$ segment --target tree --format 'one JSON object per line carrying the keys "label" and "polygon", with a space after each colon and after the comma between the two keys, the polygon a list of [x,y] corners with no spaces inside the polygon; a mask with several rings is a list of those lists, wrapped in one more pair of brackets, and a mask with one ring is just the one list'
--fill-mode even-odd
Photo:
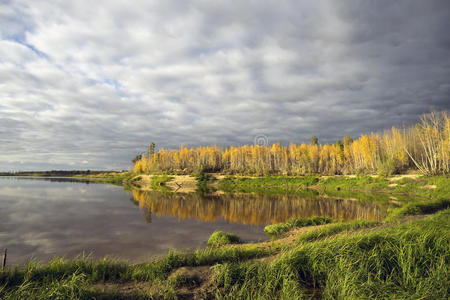
{"label": "tree", "polygon": [[353,139],[349,136],[344,136],[343,139],[343,143],[345,146],[349,146],[352,142],[353,144]]}
{"label": "tree", "polygon": [[318,139],[314,134],[311,138],[311,145],[317,145],[319,144]]}
{"label": "tree", "polygon": [[138,154],[135,156],[136,157],[132,159],[131,162],[134,164],[142,158],[142,154]]}
{"label": "tree", "polygon": [[153,142],[151,142],[148,147],[147,152],[147,159],[151,159],[149,158],[153,157],[153,155],[155,152],[155,143]]}

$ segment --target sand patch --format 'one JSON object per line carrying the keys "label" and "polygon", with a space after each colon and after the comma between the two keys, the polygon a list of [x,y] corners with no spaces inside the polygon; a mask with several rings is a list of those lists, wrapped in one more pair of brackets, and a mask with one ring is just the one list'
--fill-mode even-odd
{"label": "sand patch", "polygon": [[169,187],[173,191],[185,193],[193,192],[197,189],[196,188],[197,181],[195,177],[187,175],[174,175],[172,180],[169,180],[171,181],[165,183],[165,186]]}
{"label": "sand patch", "polygon": [[426,185],[419,188],[426,189],[435,189],[438,187],[435,185]]}
{"label": "sand patch", "polygon": [[420,175],[418,174],[406,174],[402,175],[397,175],[387,178],[389,181],[396,181],[400,180],[404,178],[408,178],[415,179],[419,178]]}

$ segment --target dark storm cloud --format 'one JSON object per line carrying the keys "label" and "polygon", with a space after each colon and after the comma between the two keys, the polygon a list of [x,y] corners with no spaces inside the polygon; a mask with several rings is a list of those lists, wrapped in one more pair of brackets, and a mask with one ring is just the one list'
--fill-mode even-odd
{"label": "dark storm cloud", "polygon": [[305,142],[314,134],[322,141],[332,142],[347,134],[356,137],[360,134],[415,122],[422,113],[450,108],[450,18],[450,5],[448,1],[150,1],[136,1],[129,5],[114,1],[79,1],[68,3],[45,1],[0,1],[0,169],[109,168],[124,169],[135,154],[144,150],[149,140],[165,147],[208,145],[251,144],[256,135],[265,134],[271,142]]}

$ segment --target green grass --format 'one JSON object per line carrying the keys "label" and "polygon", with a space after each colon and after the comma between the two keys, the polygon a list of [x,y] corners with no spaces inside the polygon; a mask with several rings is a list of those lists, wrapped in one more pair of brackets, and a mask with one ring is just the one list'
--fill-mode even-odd
{"label": "green grass", "polygon": [[[414,198],[420,198],[420,200],[429,199],[439,199],[448,198],[450,194],[450,177],[446,176],[423,177],[423,176],[416,179],[408,178],[403,178],[392,183],[398,184],[394,188],[390,190],[391,194],[403,194],[408,195]],[[435,188],[431,187],[435,186]]]}
{"label": "green grass", "polygon": [[85,275],[75,272],[60,279],[41,283],[26,279],[19,285],[13,289],[8,289],[5,287],[0,287],[0,297],[3,299],[17,300],[28,299],[79,299],[86,298],[90,293],[88,289],[89,284]]}
{"label": "green grass", "polygon": [[288,187],[288,189],[294,189],[296,190],[300,187],[307,187],[316,184],[318,181],[318,176],[311,176],[291,177],[279,176],[257,177],[233,177],[229,176],[219,181],[219,189],[228,192],[257,192],[266,191],[272,189],[286,189],[286,184]]}
{"label": "green grass", "polygon": [[170,190],[169,188],[165,186],[165,182],[166,183],[173,179],[173,177],[165,175],[160,176],[156,176],[156,175],[151,177],[151,185],[152,189],[157,190],[167,191]]}
{"label": "green grass", "polygon": [[217,179],[208,173],[200,172],[195,176],[196,180],[196,192],[203,195],[209,193],[214,192],[214,189],[209,184]]}
{"label": "green grass", "polygon": [[301,227],[319,225],[330,223],[333,221],[331,218],[315,216],[310,218],[303,218],[291,219],[283,223],[279,223],[270,225],[268,225],[264,228],[264,232],[272,238],[274,238],[292,229]]}
{"label": "green grass", "polygon": [[446,210],[426,219],[399,226],[366,233],[340,236],[332,239],[306,241],[284,252],[272,262],[225,263],[215,267],[215,282],[219,288],[217,296],[221,298],[258,299],[293,299],[301,297],[318,297],[326,299],[446,299],[449,294],[448,280],[449,276],[450,221],[450,210]]}
{"label": "green grass", "polygon": [[310,187],[320,187],[324,189],[346,190],[350,190],[354,191],[355,189],[364,190],[384,189],[391,183],[385,177],[375,177],[364,175],[359,175],[355,177],[330,177],[323,179],[322,177],[313,175],[307,176],[292,177],[280,176],[256,177],[226,177],[219,182],[219,189],[230,192],[252,192],[265,191],[271,189],[298,190]]}
{"label": "green grass", "polygon": [[310,242],[314,241],[328,237],[333,236],[339,233],[352,231],[360,229],[373,227],[379,225],[381,222],[361,220],[357,220],[355,221],[351,221],[347,223],[340,222],[340,223],[331,224],[312,230],[306,232],[298,236],[298,242],[302,243],[303,242]]}
{"label": "green grass", "polygon": [[375,177],[364,175],[359,175],[355,177],[330,177],[320,181],[319,185],[325,188],[333,188],[343,190],[353,190],[357,189],[362,190],[369,190],[382,189],[387,187],[390,182],[385,178],[379,176]]}
{"label": "green grass", "polygon": [[[290,177],[282,176],[254,177],[235,177],[229,176],[219,181],[218,186],[220,190],[230,193],[236,192],[273,194],[275,195],[288,194],[307,197],[328,196],[342,198],[354,198],[365,201],[390,202],[393,191],[388,187],[389,181],[382,177],[375,177],[364,175],[360,175],[353,178],[349,177],[340,176],[324,178],[319,176],[311,175],[307,176]],[[395,196],[402,198],[407,197],[403,192]]]}
{"label": "green grass", "polygon": [[[183,266],[200,266],[233,261],[234,262],[260,257],[273,253],[273,249],[265,249],[250,245],[242,248],[229,248],[225,247],[210,249],[201,249],[190,253],[180,252],[170,252],[161,259],[155,259],[146,263],[131,265],[125,262],[108,258],[96,260],[89,256],[84,256],[71,260],[65,260],[61,258],[56,258],[44,265],[36,261],[30,261],[24,268],[12,267],[0,273],[0,299],[21,299],[22,295],[36,294],[35,299],[48,299],[48,294],[47,290],[54,286],[64,285],[77,284],[82,280],[83,284],[78,285],[82,288],[78,291],[86,296],[91,294],[82,287],[98,282],[157,281],[166,280],[172,271]],[[64,296],[56,299],[66,299]],[[75,273],[76,277],[72,278]]]}
{"label": "green grass", "polygon": [[429,214],[434,213],[438,211],[450,208],[450,199],[439,199],[437,200],[430,200],[422,202],[415,202],[407,204],[399,208],[392,210],[390,214],[386,217],[386,221],[392,221],[404,216],[412,215],[425,214]]}
{"label": "green grass", "polygon": [[234,234],[221,231],[214,231],[216,232],[212,233],[207,242],[207,246],[210,247],[217,247],[230,244],[236,244],[241,243],[241,239],[236,235]]}

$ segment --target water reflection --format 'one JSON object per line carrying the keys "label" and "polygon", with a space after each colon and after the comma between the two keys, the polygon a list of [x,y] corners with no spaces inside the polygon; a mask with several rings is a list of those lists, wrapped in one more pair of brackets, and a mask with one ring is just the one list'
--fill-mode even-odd
{"label": "water reflection", "polygon": [[313,191],[300,197],[291,195],[286,196],[242,194],[232,195],[213,195],[181,194],[154,192],[124,191],[122,187],[102,184],[80,184],[78,178],[74,181],[69,178],[25,178],[28,179],[1,177],[0,182],[0,249],[8,248],[8,258],[9,264],[23,263],[32,257],[45,260],[55,255],[73,257],[83,252],[92,253],[97,257],[111,255],[136,262],[143,261],[154,255],[161,255],[172,249],[191,249],[204,246],[210,234],[216,230],[221,230],[235,233],[246,241],[257,241],[267,239],[262,229],[265,224],[281,222],[294,217],[307,217],[317,215],[327,216],[337,219],[361,219],[380,220],[386,212],[386,207],[372,202],[362,202],[332,198],[321,198]]}
{"label": "water reflection", "polygon": [[290,218],[318,216],[325,216],[341,220],[365,219],[372,220],[380,220],[386,215],[386,206],[370,202],[361,202],[353,200],[309,196],[309,197],[290,195],[234,194],[212,195],[186,194],[164,193],[149,190],[145,192],[134,190],[132,201],[136,203],[143,212],[147,222],[151,222],[152,214],[156,216],[170,216],[177,217],[179,221],[189,219],[206,222],[215,222],[220,219],[232,223],[259,225],[263,225],[283,222]]}
{"label": "water reflection", "polygon": [[78,181],[40,179],[36,178],[25,180],[13,178],[0,177],[0,250],[8,247],[8,265],[22,264],[33,257],[45,261],[56,255],[70,258],[85,252],[100,258],[106,255],[110,255],[136,262],[144,261],[155,255],[162,255],[173,249],[187,250],[205,246],[208,238],[216,229],[235,233],[247,241],[256,241],[266,239],[262,227],[227,222],[221,219],[214,223],[200,222],[188,219],[180,222],[177,217],[165,216],[160,217],[147,213],[147,223],[142,214],[129,200],[132,195],[118,186],[99,184],[82,184]]}

